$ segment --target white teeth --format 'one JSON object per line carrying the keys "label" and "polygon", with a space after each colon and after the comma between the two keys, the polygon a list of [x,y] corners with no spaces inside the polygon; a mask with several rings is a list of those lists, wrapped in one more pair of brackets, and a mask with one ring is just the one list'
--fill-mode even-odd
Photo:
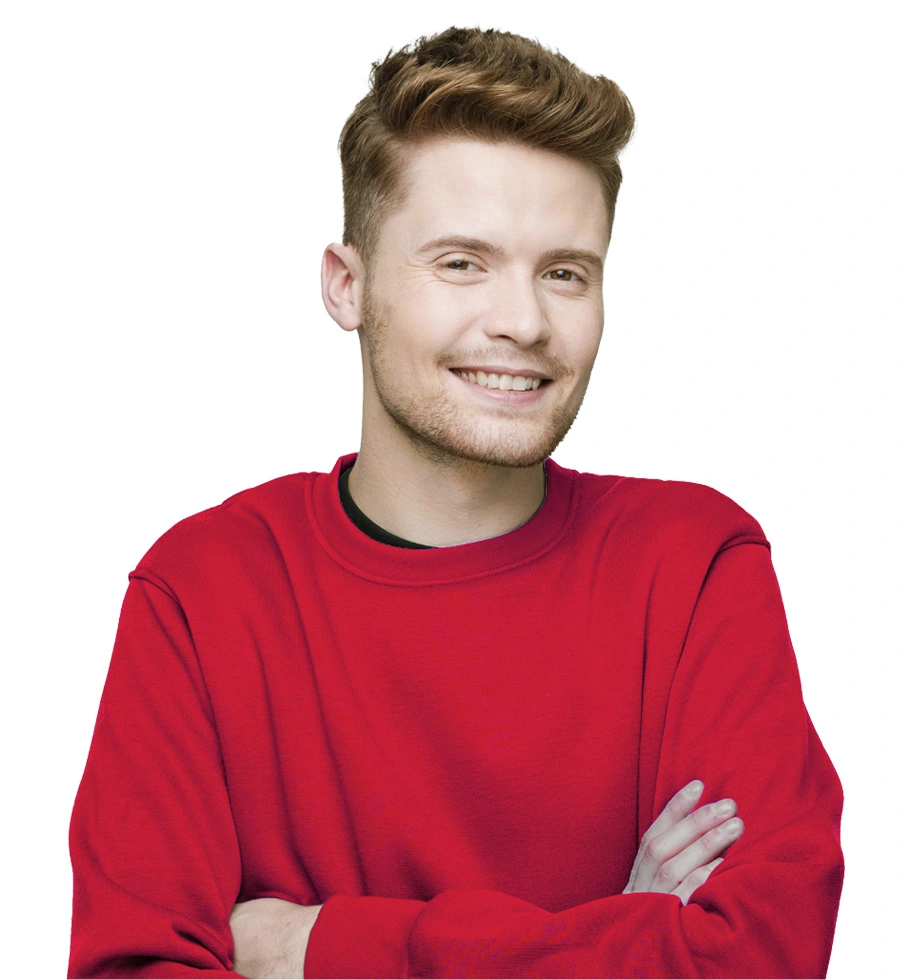
{"label": "white teeth", "polygon": [[474,372],[458,371],[460,377],[467,382],[494,390],[501,390],[505,391],[512,390],[518,391],[537,390],[541,383],[541,379],[492,373],[488,374],[482,371]]}

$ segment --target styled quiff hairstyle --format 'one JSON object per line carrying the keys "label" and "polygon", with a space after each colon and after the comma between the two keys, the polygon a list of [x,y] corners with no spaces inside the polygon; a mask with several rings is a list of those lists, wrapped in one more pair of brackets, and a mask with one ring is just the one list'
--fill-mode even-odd
{"label": "styled quiff hairstyle", "polygon": [[562,55],[524,37],[494,30],[451,28],[435,36],[425,37],[372,65],[370,90],[347,120],[340,137],[344,201],[344,243],[355,247],[368,263],[383,220],[404,202],[403,174],[407,147],[440,137],[519,143],[562,154],[591,167],[602,183],[610,228],[622,175],[616,158],[631,136],[635,116],[627,97],[611,79],[585,74]]}

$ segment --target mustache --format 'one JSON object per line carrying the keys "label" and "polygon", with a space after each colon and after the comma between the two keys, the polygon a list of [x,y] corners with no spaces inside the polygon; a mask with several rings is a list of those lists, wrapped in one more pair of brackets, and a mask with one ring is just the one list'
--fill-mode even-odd
{"label": "mustache", "polygon": [[539,355],[533,356],[526,351],[517,356],[515,349],[510,351],[493,348],[476,348],[467,350],[451,356],[447,355],[441,363],[448,369],[474,364],[480,365],[489,364],[509,365],[519,359],[521,367],[538,372],[553,380],[559,380],[571,373],[567,367],[553,357]]}

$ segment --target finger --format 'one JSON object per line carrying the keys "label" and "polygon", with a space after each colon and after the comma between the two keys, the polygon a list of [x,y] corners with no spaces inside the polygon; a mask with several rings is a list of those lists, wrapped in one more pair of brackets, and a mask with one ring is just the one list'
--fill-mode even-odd
{"label": "finger", "polygon": [[707,881],[713,870],[723,862],[723,858],[719,857],[710,863],[699,868],[690,873],[672,893],[680,897],[684,905],[687,905],[693,893],[696,889]]}
{"label": "finger", "polygon": [[[736,813],[736,805],[733,800],[727,799],[703,806],[689,814],[664,833],[646,843],[641,850],[642,858],[636,871],[636,879],[631,890],[671,892],[689,872],[717,856],[718,852],[703,855],[695,864],[688,866],[686,861],[671,863],[673,859],[730,818]],[[704,853],[698,849],[690,854],[691,858]],[[683,872],[674,881],[673,876],[679,871]]]}
{"label": "finger", "polygon": [[658,864],[663,863],[686,849],[705,835],[737,814],[737,806],[735,801],[728,798],[701,807],[688,814],[669,829],[651,842],[650,853],[658,859]]}
{"label": "finger", "polygon": [[653,838],[664,833],[688,815],[700,798],[704,790],[704,784],[699,780],[694,780],[681,789],[668,803],[664,809],[642,838],[642,842],[646,843]]}
{"label": "finger", "polygon": [[700,798],[704,790],[704,784],[699,780],[693,780],[675,794],[655,821],[644,834],[632,868],[626,891],[641,890],[634,887],[644,856],[645,849],[653,839],[664,833],[688,815]]}
{"label": "finger", "polygon": [[658,868],[650,887],[644,890],[662,892],[672,892],[694,871],[718,857],[742,835],[744,828],[742,820],[734,817],[703,834],[699,839],[670,859],[666,861]]}

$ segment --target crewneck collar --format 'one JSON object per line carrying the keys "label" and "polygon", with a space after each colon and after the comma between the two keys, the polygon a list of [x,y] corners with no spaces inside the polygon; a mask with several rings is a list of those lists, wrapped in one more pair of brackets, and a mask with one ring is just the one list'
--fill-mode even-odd
{"label": "crewneck collar", "polygon": [[351,494],[348,484],[351,468],[342,468],[338,483],[339,494],[343,508],[351,521],[361,530],[375,540],[400,547],[415,549],[425,549],[432,546],[411,541],[393,534],[372,521],[358,506]]}
{"label": "crewneck collar", "polygon": [[574,471],[562,468],[551,459],[546,460],[547,493],[545,501],[536,513],[520,527],[492,538],[457,546],[422,549],[408,549],[376,541],[357,527],[346,514],[338,493],[338,480],[342,471],[355,463],[357,453],[340,456],[331,473],[315,474],[308,500],[312,525],[322,545],[334,560],[358,576],[394,585],[430,585],[488,575],[532,560],[552,548],[567,530],[575,504],[573,480]]}

